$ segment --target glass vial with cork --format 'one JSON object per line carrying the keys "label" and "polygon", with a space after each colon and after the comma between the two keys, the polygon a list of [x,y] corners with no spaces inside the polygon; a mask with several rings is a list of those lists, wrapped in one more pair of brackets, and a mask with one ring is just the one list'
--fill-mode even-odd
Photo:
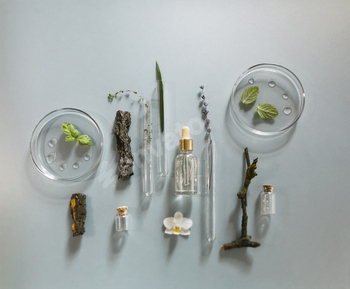
{"label": "glass vial with cork", "polygon": [[190,129],[186,126],[182,128],[182,137],[179,141],[179,147],[180,153],[176,156],[175,161],[175,194],[182,196],[191,196],[197,193],[198,171],[198,164],[197,157],[193,153],[193,141],[190,137]]}
{"label": "glass vial with cork", "polygon": [[127,231],[128,229],[129,221],[129,217],[127,214],[128,207],[127,206],[117,207],[118,215],[115,219],[115,225],[116,231]]}
{"label": "glass vial with cork", "polygon": [[264,215],[270,215],[275,214],[275,195],[273,191],[273,186],[271,185],[264,185],[260,194],[261,204],[261,214]]}

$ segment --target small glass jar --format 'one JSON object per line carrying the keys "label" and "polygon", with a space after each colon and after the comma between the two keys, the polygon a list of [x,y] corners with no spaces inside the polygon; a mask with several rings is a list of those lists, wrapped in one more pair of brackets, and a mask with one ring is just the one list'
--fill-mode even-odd
{"label": "small glass jar", "polygon": [[115,225],[116,231],[124,231],[128,230],[129,218],[129,216],[127,216],[127,212],[128,208],[127,206],[122,206],[124,207],[119,207],[117,208],[118,212],[118,216],[115,219]]}
{"label": "small glass jar", "polygon": [[270,215],[275,214],[275,195],[273,192],[273,186],[271,185],[264,185],[260,194],[261,206],[261,214],[264,215]]}

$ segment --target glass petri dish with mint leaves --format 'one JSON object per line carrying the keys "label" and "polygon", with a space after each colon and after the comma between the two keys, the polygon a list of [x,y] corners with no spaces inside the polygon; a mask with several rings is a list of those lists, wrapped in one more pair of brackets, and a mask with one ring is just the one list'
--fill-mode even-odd
{"label": "glass petri dish with mint leaves", "polygon": [[246,130],[252,133],[263,136],[271,136],[280,134],[291,128],[299,119],[303,111],[305,103],[305,95],[303,87],[300,81],[295,74],[288,69],[280,65],[272,64],[259,64],[249,68],[239,76],[233,88],[229,105],[232,118],[242,127]]}

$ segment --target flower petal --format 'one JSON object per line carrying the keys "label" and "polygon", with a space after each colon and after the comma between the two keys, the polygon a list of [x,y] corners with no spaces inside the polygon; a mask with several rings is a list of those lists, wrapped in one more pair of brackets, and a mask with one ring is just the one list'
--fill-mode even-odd
{"label": "flower petal", "polygon": [[181,224],[183,218],[183,214],[180,212],[176,212],[174,216],[175,221],[177,224]]}
{"label": "flower petal", "polygon": [[187,229],[182,228],[181,233],[181,235],[190,235],[190,231],[191,230]]}
{"label": "flower petal", "polygon": [[167,229],[166,228],[165,233],[168,234],[172,235],[173,234],[173,230],[171,229]]}
{"label": "flower petal", "polygon": [[186,230],[191,228],[191,227],[193,223],[193,221],[192,220],[187,218],[183,218],[181,224],[182,229],[186,229]]}
{"label": "flower petal", "polygon": [[163,222],[163,223],[166,228],[166,229],[170,230],[171,228],[171,231],[176,224],[175,219],[172,217],[168,217],[170,218],[165,218]]}

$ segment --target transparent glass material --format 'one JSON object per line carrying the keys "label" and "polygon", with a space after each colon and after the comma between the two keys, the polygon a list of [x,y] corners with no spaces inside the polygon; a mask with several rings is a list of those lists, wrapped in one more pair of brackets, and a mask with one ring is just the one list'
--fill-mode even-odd
{"label": "transparent glass material", "polygon": [[160,94],[160,81],[156,81],[156,90],[157,100],[155,103],[154,109],[154,113],[157,114],[156,121],[157,119],[157,136],[158,136],[156,144],[157,144],[157,162],[158,174],[161,176],[166,176],[168,173],[168,156],[165,143],[166,123],[165,115],[166,115],[165,111],[166,89],[165,90],[166,82],[162,80],[163,92],[163,98],[164,100],[163,105],[164,111],[163,109],[164,119],[164,128],[162,132],[161,128],[160,109],[161,109]]}
{"label": "transparent glass material", "polygon": [[276,213],[275,204],[275,195],[273,192],[273,188],[269,189],[272,190],[268,192],[263,189],[265,188],[263,188],[260,194],[261,206],[261,214],[264,215],[271,215]]}
{"label": "transparent glass material", "polygon": [[215,150],[216,146],[214,141],[210,140],[206,146],[205,159],[205,185],[206,183],[205,192],[205,206],[206,228],[206,237],[209,242],[214,241],[216,237],[215,232],[215,193],[216,195],[215,188]]}
{"label": "transparent glass material", "polygon": [[181,150],[179,154],[175,157],[175,194],[183,196],[191,196],[197,193],[198,171],[198,163],[197,158],[193,153],[192,155],[192,150]]}
{"label": "transparent glass material", "polygon": [[128,230],[129,222],[129,216],[127,215],[123,216],[119,216],[119,214],[115,219],[115,225],[116,231],[124,231]]}
{"label": "transparent glass material", "polygon": [[[266,136],[276,135],[285,131],[292,127],[300,117],[303,111],[305,102],[305,95],[303,87],[301,83],[295,74],[283,66],[272,64],[261,64],[251,67],[240,75],[235,84],[232,93],[230,101],[230,111],[233,119],[245,129],[256,134]],[[257,105],[261,103],[268,103],[272,105],[278,110],[279,114],[275,119],[265,120],[261,119],[257,113]],[[254,86],[259,86],[259,93],[256,101],[251,104],[246,105],[241,102],[241,96],[245,89]]]}
{"label": "transparent glass material", "polygon": [[[100,162],[103,149],[103,134],[98,124],[90,115],[83,111],[72,108],[65,108],[53,111],[40,120],[33,132],[30,142],[30,152],[34,163],[41,173],[47,177],[54,180],[62,180],[67,181],[76,180],[87,176],[94,172],[98,166]],[[62,132],[61,124],[65,122],[71,123],[79,131],[80,135],[88,135],[91,139],[93,143],[89,146],[78,145],[77,141],[65,142],[66,135]]]}
{"label": "transparent glass material", "polygon": [[143,192],[146,196],[150,196],[153,192],[154,188],[153,163],[153,158],[151,152],[151,150],[153,139],[152,137],[153,135],[152,108],[150,100],[144,103],[143,114],[143,127],[142,131],[143,135],[143,155],[144,159],[143,170]]}

